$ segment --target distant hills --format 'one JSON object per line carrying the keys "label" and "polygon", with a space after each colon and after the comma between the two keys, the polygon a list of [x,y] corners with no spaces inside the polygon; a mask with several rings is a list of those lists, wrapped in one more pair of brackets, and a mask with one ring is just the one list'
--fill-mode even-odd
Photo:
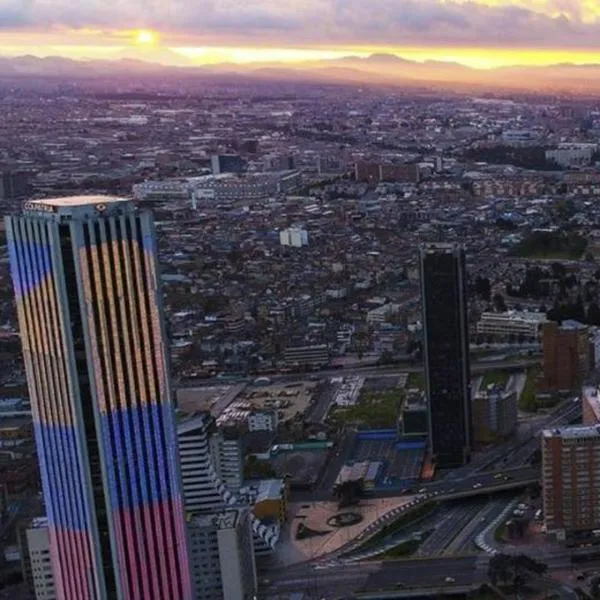
{"label": "distant hills", "polygon": [[600,92],[600,65],[559,64],[541,67],[523,66],[506,67],[487,70],[474,69],[454,62],[433,61],[417,62],[389,54],[373,54],[367,57],[349,56],[337,59],[304,61],[296,63],[268,62],[244,64],[228,63],[209,65],[196,65],[166,47],[141,51],[134,49],[123,51],[112,60],[75,60],[59,57],[38,58],[34,56],[0,57],[0,77],[61,77],[74,79],[124,75],[168,75],[195,77],[213,75],[242,75],[263,80],[293,80],[320,83],[340,83],[398,85],[429,85],[459,88],[466,86],[525,90],[581,92]]}

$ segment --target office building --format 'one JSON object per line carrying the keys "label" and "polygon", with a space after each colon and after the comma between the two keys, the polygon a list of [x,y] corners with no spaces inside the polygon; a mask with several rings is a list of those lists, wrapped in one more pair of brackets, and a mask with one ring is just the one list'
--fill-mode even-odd
{"label": "office building", "polygon": [[213,449],[219,452],[219,443],[226,441],[215,426],[214,418],[205,413],[187,419],[178,425],[178,430],[183,487],[190,540],[190,558],[191,572],[198,598],[225,600],[232,598],[252,598],[248,591],[256,589],[255,555],[271,554],[279,538],[280,526],[263,524],[252,512],[251,497],[234,495],[219,477],[214,461]]}
{"label": "office building", "polygon": [[540,387],[540,391],[551,392],[568,391],[579,387],[588,373],[591,365],[590,353],[589,330],[587,326],[573,320],[567,320],[560,323],[552,322],[544,323],[542,331],[543,375]]}
{"label": "office building", "polygon": [[234,493],[238,491],[242,486],[243,482],[243,472],[244,462],[242,442],[240,435],[235,427],[222,427],[215,432],[210,438],[212,460],[217,474],[227,489]]}
{"label": "office building", "polygon": [[50,550],[50,539],[47,518],[35,518],[26,529],[21,549],[21,559],[24,566],[23,571],[29,573],[29,577],[24,578],[30,580],[30,585],[36,600],[60,600],[56,593]]}
{"label": "office building", "polygon": [[320,345],[302,346],[289,346],[284,351],[284,361],[290,365],[301,366],[310,366],[315,367],[327,365],[330,361],[328,346],[325,343]]}
{"label": "office building", "polygon": [[211,166],[213,175],[218,175],[226,173],[234,173],[239,174],[243,172],[245,168],[245,162],[239,155],[231,154],[225,155],[213,155],[211,158]]}
{"label": "office building", "polygon": [[26,197],[30,192],[30,175],[28,172],[20,170],[5,170],[0,172],[0,201],[9,200],[18,200]]}
{"label": "office building", "polygon": [[496,340],[503,341],[511,341],[511,337],[516,341],[528,341],[532,340],[539,341],[543,324],[547,322],[547,318],[545,313],[541,313],[522,311],[509,311],[504,313],[486,312],[482,313],[476,327],[477,334],[484,336],[489,336]]}
{"label": "office building", "polygon": [[289,497],[289,489],[284,479],[267,479],[260,480],[245,487],[240,490],[239,496],[246,503],[252,506],[252,511],[255,517],[262,521],[274,523],[281,525],[286,521],[288,508]]}
{"label": "office building", "polygon": [[472,438],[468,323],[467,314],[465,254],[463,247],[457,244],[428,244],[421,247],[420,254],[421,292],[426,392],[429,410],[429,446],[432,457],[438,468],[450,468],[462,465],[469,460]]}
{"label": "office building", "polygon": [[473,435],[475,443],[486,444],[507,439],[515,433],[517,427],[518,411],[518,402],[516,390],[507,390],[499,386],[490,386],[490,388],[478,391],[473,400],[472,408],[473,422]]}
{"label": "office building", "polygon": [[284,246],[300,247],[308,245],[308,234],[306,230],[299,228],[289,228],[280,231],[280,244]]}
{"label": "office building", "polygon": [[231,501],[232,495],[220,479],[218,474],[213,465],[211,450],[210,438],[218,434],[214,420],[209,413],[198,415],[180,422],[177,427],[178,431],[180,460],[185,509],[186,513],[194,513],[204,511],[219,510]]}
{"label": "office building", "polygon": [[87,196],[26,202],[23,216],[7,218],[7,238],[46,509],[56,595],[62,600],[187,600],[193,597],[190,579],[174,417],[164,346],[160,291],[158,287],[154,225],[150,214],[137,210],[130,201],[100,196]]}
{"label": "office building", "polygon": [[195,567],[193,574],[197,598],[204,600],[251,600],[256,597],[257,580],[252,538],[251,515],[248,507],[229,507],[218,513],[199,514],[192,517],[189,524],[191,555],[192,563]]}
{"label": "office building", "polygon": [[600,427],[596,426],[575,426],[544,430],[542,436],[542,476],[544,517],[547,532],[557,536],[561,540],[600,528]]}

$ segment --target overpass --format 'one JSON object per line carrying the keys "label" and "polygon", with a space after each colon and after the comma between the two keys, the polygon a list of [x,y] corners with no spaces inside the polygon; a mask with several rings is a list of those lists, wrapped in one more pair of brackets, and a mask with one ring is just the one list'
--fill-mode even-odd
{"label": "overpass", "polygon": [[472,593],[480,589],[483,584],[479,583],[466,584],[456,585],[448,584],[441,586],[425,586],[410,588],[400,587],[394,590],[387,590],[360,592],[354,594],[352,598],[368,600],[378,600],[402,598],[444,597],[454,595],[463,595]]}
{"label": "overpass", "polygon": [[423,492],[418,494],[406,504],[387,513],[366,528],[354,539],[342,546],[331,554],[341,556],[349,556],[364,546],[387,526],[424,505],[430,502],[437,502],[500,492],[524,487],[539,482],[539,469],[528,467],[504,471],[481,473],[456,481],[443,481],[433,483],[423,486]]}

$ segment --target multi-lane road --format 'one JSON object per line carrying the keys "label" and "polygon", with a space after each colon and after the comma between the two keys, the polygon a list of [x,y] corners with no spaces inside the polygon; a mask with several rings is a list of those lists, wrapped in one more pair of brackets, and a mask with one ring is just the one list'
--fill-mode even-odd
{"label": "multi-lane road", "polygon": [[375,591],[379,589],[435,587],[480,584],[487,580],[487,557],[469,557],[437,558],[419,560],[375,562],[313,566],[307,565],[283,570],[262,581],[261,598],[271,598],[284,597],[293,593],[304,592],[315,598],[325,598],[329,600],[354,597],[358,591]]}

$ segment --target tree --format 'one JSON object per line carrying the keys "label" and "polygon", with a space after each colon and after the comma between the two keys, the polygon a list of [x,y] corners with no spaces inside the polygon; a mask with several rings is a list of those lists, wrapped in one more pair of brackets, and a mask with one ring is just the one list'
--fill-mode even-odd
{"label": "tree", "polygon": [[507,308],[505,300],[502,294],[498,293],[493,296],[493,301],[495,310],[498,312],[506,312]]}
{"label": "tree", "polygon": [[587,315],[586,320],[587,324],[598,326],[600,326],[600,308],[596,302],[591,302],[588,307]]}

